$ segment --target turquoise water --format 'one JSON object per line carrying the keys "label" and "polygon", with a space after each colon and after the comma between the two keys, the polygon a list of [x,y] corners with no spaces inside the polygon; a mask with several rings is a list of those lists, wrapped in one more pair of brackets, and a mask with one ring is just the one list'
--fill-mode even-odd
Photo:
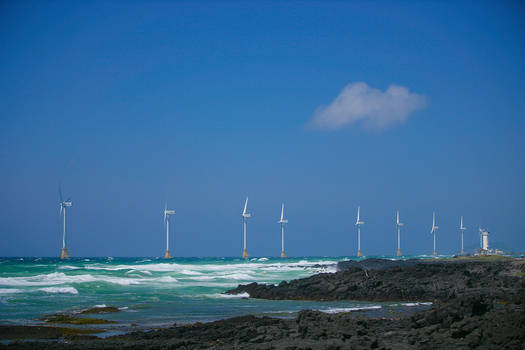
{"label": "turquoise water", "polygon": [[322,272],[335,272],[337,262],[345,258],[306,257],[302,258],[254,258],[247,260],[236,258],[178,258],[167,260],[156,258],[74,258],[63,261],[56,258],[0,258],[0,323],[21,324],[37,324],[42,316],[53,313],[74,312],[99,305],[114,306],[123,310],[119,313],[100,315],[105,319],[118,321],[118,326],[110,326],[114,329],[129,327],[133,324],[143,327],[167,326],[174,323],[201,322],[248,314],[256,314],[283,317],[293,317],[300,309],[311,309],[331,312],[361,309],[378,309],[400,305],[393,303],[339,302],[278,301],[247,299],[248,295],[229,296],[221,293],[240,284],[256,282],[277,284],[281,281],[305,277]]}

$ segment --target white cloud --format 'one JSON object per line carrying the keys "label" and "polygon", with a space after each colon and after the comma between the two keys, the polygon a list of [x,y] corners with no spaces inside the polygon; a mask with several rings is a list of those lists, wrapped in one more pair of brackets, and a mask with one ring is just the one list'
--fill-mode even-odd
{"label": "white cloud", "polygon": [[424,96],[409,92],[408,88],[397,85],[390,85],[387,90],[383,92],[378,89],[372,88],[363,82],[349,83],[340,93],[335,100],[331,102],[328,106],[319,106],[314,113],[309,125],[315,128],[322,129],[338,129],[356,122],[362,121],[367,126],[373,127],[381,129],[391,124],[400,123],[404,122],[413,112],[426,106],[426,99]]}

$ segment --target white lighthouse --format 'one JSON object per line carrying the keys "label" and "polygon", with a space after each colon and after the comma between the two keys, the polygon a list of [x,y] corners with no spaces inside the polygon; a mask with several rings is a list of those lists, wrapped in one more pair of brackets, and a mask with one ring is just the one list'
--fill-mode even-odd
{"label": "white lighthouse", "polygon": [[486,230],[481,228],[479,228],[480,240],[480,254],[488,254],[489,252],[489,242],[488,237],[490,233]]}

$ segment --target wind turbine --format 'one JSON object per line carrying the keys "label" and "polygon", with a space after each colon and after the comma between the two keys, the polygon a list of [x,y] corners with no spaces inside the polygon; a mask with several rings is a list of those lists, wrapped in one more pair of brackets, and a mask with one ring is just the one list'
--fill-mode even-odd
{"label": "wind turbine", "polygon": [[61,185],[59,185],[59,194],[60,200],[59,204],[60,208],[60,213],[63,217],[63,236],[62,243],[61,259],[65,259],[69,258],[69,257],[66,245],[66,210],[67,208],[72,206],[71,198],[66,199],[64,202],[62,194]]}
{"label": "wind turbine", "polygon": [[169,216],[175,214],[175,210],[167,209],[167,201],[165,202],[164,217],[164,222],[166,230],[166,250],[164,258],[167,259],[173,258],[172,257],[169,250]]}
{"label": "wind turbine", "polygon": [[281,240],[282,245],[281,258],[285,258],[286,257],[285,253],[284,242],[284,225],[288,223],[288,219],[284,219],[284,203],[282,203],[281,217],[279,221],[277,222],[281,224]]}
{"label": "wind turbine", "polygon": [[400,243],[400,227],[401,227],[405,224],[401,223],[400,222],[399,215],[399,211],[397,211],[396,225],[397,229],[398,239],[398,243],[397,256],[401,256]]}
{"label": "wind turbine", "polygon": [[356,223],[358,235],[358,251],[357,256],[359,257],[363,256],[362,255],[360,247],[360,226],[365,223],[364,221],[360,221],[360,206],[358,206],[357,217]]}
{"label": "wind turbine", "polygon": [[243,211],[241,215],[242,216],[243,228],[243,240],[244,238],[243,245],[243,252],[242,257],[244,258],[248,258],[247,245],[247,219],[251,217],[251,213],[247,213],[248,196],[245,201],[245,203]]}
{"label": "wind turbine", "polygon": [[434,247],[433,251],[433,255],[435,256],[437,255],[436,250],[436,233],[439,228],[436,224],[435,212],[433,212],[433,221],[432,228],[430,233],[433,234],[433,247]]}
{"label": "wind turbine", "polygon": [[459,227],[461,234],[461,255],[464,255],[464,232],[466,229],[463,224],[463,216],[461,216],[460,223],[460,229]]}

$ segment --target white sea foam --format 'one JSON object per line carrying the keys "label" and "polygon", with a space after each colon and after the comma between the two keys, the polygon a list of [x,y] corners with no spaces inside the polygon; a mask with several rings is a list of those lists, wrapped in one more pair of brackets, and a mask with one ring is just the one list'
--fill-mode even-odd
{"label": "white sea foam", "polygon": [[41,288],[37,290],[42,291],[48,293],[63,293],[78,294],[78,291],[73,287],[48,287],[44,288]]}
{"label": "white sea foam", "polygon": [[217,279],[219,277],[211,275],[213,276],[196,276],[185,278],[191,280],[208,281]]}
{"label": "white sea foam", "polygon": [[77,275],[69,275],[59,272],[55,272],[44,275],[39,275],[28,277],[14,277],[0,278],[0,286],[37,286],[56,285],[74,283],[104,282],[122,285],[140,284],[140,280],[136,279],[105,276],[94,276],[89,274]]}
{"label": "white sea foam", "polygon": [[152,279],[148,279],[148,281],[165,282],[170,283],[174,282],[178,282],[178,280],[177,279],[170,276],[165,276],[161,277]]}
{"label": "white sea foam", "polygon": [[337,308],[319,309],[318,311],[325,313],[330,313],[328,314],[347,312],[357,311],[366,310],[381,309],[382,307],[378,305],[374,305],[372,306],[355,307],[345,308]]}
{"label": "white sea foam", "polygon": [[23,290],[14,288],[0,288],[0,294],[11,294],[24,292]]}
{"label": "white sea foam", "polygon": [[[83,268],[87,270],[103,270],[107,271],[134,270],[142,271],[146,267],[148,271],[159,272],[173,272],[188,275],[199,275],[217,272],[223,275],[229,273],[242,273],[275,272],[298,271],[308,271],[313,273],[324,272],[336,272],[336,262],[332,261],[310,261],[302,260],[298,262],[288,262],[284,263],[280,262],[275,263],[255,262],[245,262],[229,264],[216,263],[204,264],[200,265],[194,264],[162,263],[138,265],[120,265],[110,266],[102,264],[97,264],[87,265]],[[72,269],[79,269],[76,267],[66,267]],[[312,267],[319,264],[319,267]]]}
{"label": "white sea foam", "polygon": [[211,295],[216,295],[220,298],[232,299],[233,298],[250,298],[250,297],[249,293],[245,292],[244,293],[234,294],[213,294]]}
{"label": "white sea foam", "polygon": [[201,272],[190,270],[184,269],[180,271],[181,274],[188,275],[202,275],[202,273]]}
{"label": "white sea foam", "polygon": [[257,278],[248,274],[242,273],[233,273],[235,274],[221,275],[215,277],[226,279],[243,280],[253,280]]}
{"label": "white sea foam", "polygon": [[[138,270],[132,269],[126,272],[127,275],[131,275],[133,273],[140,273],[151,276],[152,274],[150,271],[146,270]],[[134,275],[137,276],[141,276],[139,275]]]}
{"label": "white sea foam", "polygon": [[401,303],[401,305],[405,306],[409,306],[409,307],[413,306],[428,305],[432,305],[432,302],[415,302],[411,303]]}

